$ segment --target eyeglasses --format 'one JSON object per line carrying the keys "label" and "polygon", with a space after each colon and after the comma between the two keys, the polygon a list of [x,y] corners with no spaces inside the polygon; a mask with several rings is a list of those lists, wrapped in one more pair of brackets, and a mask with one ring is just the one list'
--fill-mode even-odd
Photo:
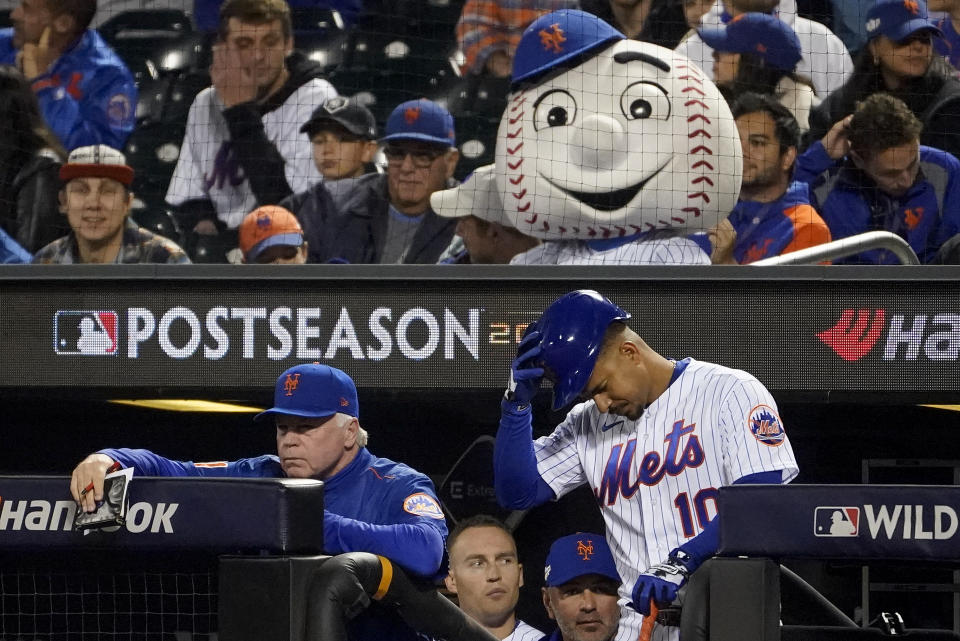
{"label": "eyeglasses", "polygon": [[437,149],[408,149],[392,146],[387,146],[383,150],[389,165],[401,165],[408,155],[411,157],[413,165],[418,168],[429,168],[437,159],[445,154],[447,150]]}

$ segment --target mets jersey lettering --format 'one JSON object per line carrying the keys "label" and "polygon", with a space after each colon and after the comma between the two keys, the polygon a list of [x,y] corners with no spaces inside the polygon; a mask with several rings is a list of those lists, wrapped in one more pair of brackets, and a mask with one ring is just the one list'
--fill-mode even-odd
{"label": "mets jersey lettering", "polygon": [[[684,419],[673,422],[673,428],[664,440],[668,445],[666,453],[662,460],[659,452],[654,450],[646,453],[639,462],[636,480],[631,484],[629,480],[636,449],[636,439],[631,439],[625,444],[617,444],[611,450],[600,484],[595,493],[600,504],[613,505],[618,495],[628,500],[636,493],[641,484],[650,486],[659,483],[665,474],[676,476],[684,471],[687,467],[698,467],[704,462],[704,451],[697,436],[692,434],[696,427],[695,423],[684,427]],[[680,453],[682,436],[691,435]]]}

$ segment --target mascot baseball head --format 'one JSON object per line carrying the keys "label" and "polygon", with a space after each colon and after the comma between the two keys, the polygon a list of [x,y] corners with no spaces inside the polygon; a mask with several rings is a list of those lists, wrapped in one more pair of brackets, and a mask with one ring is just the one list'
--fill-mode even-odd
{"label": "mascot baseball head", "polygon": [[579,10],[563,10],[541,16],[525,30],[515,55],[510,101],[499,126],[496,157],[498,187],[507,214],[519,231],[543,239],[584,239],[626,236],[655,229],[706,230],[728,215],[737,202],[742,172],[742,155],[737,128],[727,104],[713,83],[687,58],[659,46],[630,40],[602,20]]}

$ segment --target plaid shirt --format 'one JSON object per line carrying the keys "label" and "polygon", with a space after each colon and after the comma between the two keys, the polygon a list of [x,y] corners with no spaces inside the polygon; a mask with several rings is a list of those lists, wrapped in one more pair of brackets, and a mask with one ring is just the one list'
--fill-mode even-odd
{"label": "plaid shirt", "polygon": [[578,4],[577,0],[467,0],[463,8],[456,28],[458,41],[466,59],[463,70],[475,73],[481,73],[488,57],[495,51],[502,50],[513,56],[525,28],[540,16],[554,10],[577,8]]}
{"label": "plaid shirt", "polygon": [[[113,264],[187,264],[191,262],[185,251],[178,245],[172,241],[138,226],[128,217],[123,232],[123,239],[121,248]],[[33,258],[33,264],[73,264],[82,262],[79,258],[74,232],[54,241],[37,251]]]}

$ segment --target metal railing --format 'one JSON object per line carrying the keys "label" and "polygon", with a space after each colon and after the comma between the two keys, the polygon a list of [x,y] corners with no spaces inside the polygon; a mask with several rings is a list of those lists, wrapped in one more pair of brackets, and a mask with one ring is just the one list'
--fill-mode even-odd
{"label": "metal railing", "polygon": [[903,265],[920,265],[919,259],[907,242],[895,234],[885,231],[872,231],[861,234],[755,262],[750,265],[764,266],[814,264],[854,255],[871,249],[884,249],[890,251]]}

